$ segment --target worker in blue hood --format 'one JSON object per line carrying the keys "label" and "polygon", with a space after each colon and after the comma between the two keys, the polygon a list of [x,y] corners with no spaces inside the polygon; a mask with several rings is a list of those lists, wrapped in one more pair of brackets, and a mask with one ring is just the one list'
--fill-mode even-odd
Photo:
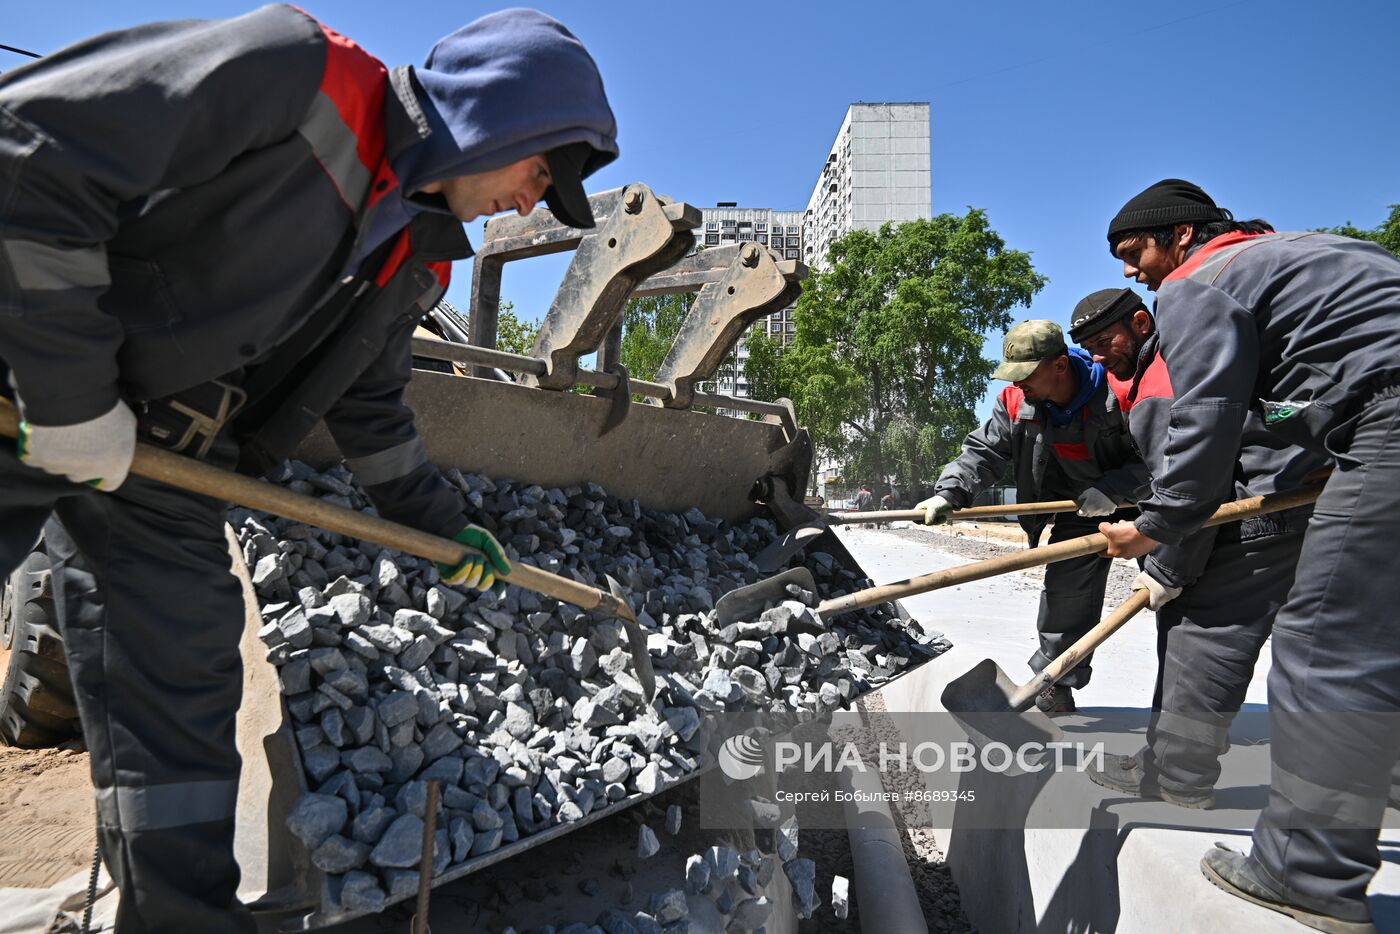
{"label": "worker in blue hood", "polygon": [[360,256],[366,255],[415,211],[428,210],[451,214],[463,222],[513,209],[526,216],[541,199],[557,217],[572,227],[591,228],[595,224],[582,181],[617,157],[616,122],[605,95],[600,74],[588,51],[562,24],[534,10],[516,9],[488,15],[438,41],[421,67],[412,70],[413,92],[432,133],[392,158],[391,163],[404,194],[401,213],[383,210],[372,234],[359,245]]}
{"label": "worker in blue hood", "polygon": [[[213,465],[256,473],[283,460],[322,421],[380,516],[473,546],[473,558],[436,569],[444,584],[503,589],[512,568],[492,534],[474,524],[460,494],[428,460],[402,392],[410,377],[412,329],[445,291],[454,261],[471,255],[462,222],[506,210],[528,215],[542,199],[566,225],[594,226],[583,180],[617,156],[616,126],[596,64],[567,28],[536,11],[512,10],[486,16],[437,43],[421,68],[388,65],[295,6],[271,5],[232,20],[155,23],[94,37],[0,76],[0,394],[21,408],[19,447],[0,446],[0,580],[26,561],[42,529],[77,708],[90,755],[102,854],[120,890],[117,932],[252,932],[252,916],[236,901],[239,873],[231,848],[240,771],[233,730],[241,694],[242,591],[229,569],[224,504],[129,474],[137,439]],[[327,581],[302,568],[270,587],[299,614],[298,593],[319,607]],[[337,893],[341,880],[321,842],[349,838],[351,827],[343,819],[302,841]],[[7,742],[51,739],[56,719],[33,725],[12,709],[0,721]],[[316,734],[311,683],[284,683],[289,709],[302,711],[300,738]],[[352,781],[324,791],[322,803],[357,802]],[[382,904],[388,894],[374,882],[357,890],[358,906]]]}

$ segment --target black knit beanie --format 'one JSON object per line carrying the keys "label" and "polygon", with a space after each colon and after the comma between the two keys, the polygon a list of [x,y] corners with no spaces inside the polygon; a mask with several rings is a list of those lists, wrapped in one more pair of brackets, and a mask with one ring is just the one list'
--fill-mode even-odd
{"label": "black knit beanie", "polygon": [[1071,315],[1070,335],[1072,340],[1078,343],[1139,310],[1146,310],[1146,305],[1132,288],[1098,290],[1083,298],[1075,307]]}
{"label": "black knit beanie", "polygon": [[1233,219],[1229,210],[1220,209],[1207,193],[1195,184],[1181,179],[1168,178],[1157,182],[1129,200],[1110,222],[1107,235],[1111,254],[1125,232],[1175,225],[1179,223],[1210,222]]}

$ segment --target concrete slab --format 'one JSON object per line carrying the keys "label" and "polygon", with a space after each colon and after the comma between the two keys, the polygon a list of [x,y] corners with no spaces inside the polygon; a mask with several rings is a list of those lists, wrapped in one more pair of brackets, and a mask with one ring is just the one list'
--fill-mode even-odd
{"label": "concrete slab", "polygon": [[[1018,781],[979,784],[977,808],[1021,809],[1028,825],[1054,829],[969,830],[954,826],[933,829],[961,891],[963,908],[972,924],[986,931],[1082,931],[1171,932],[1217,930],[1296,931],[1302,928],[1290,919],[1229,897],[1204,880],[1198,866],[1201,855],[1218,839],[1247,851],[1250,831],[1267,789],[1252,776],[1266,774],[1267,745],[1245,745],[1248,737],[1236,736],[1237,761],[1222,774],[1217,809],[1184,817],[1181,808],[1114,796],[1075,772],[1061,773],[1031,786]],[[1015,680],[1029,679],[1039,583],[1023,572],[904,600],[912,616],[946,633],[954,648],[881,692],[889,711],[940,712],[943,685],[985,658],[992,658]],[[1149,709],[1155,668],[1155,619],[1146,612],[1119,631],[1096,655],[1092,682],[1076,694],[1083,716],[1056,720],[1076,739],[1091,737],[1100,717],[1127,709]],[[961,563],[965,560],[876,530],[842,528],[839,535],[878,584]],[[1383,865],[1371,887],[1372,910],[1381,931],[1400,931],[1400,832],[1383,833]],[[1257,710],[1266,701],[1267,651],[1257,666],[1246,703]],[[1110,753],[1133,752],[1141,737],[1123,737],[1107,747]]]}

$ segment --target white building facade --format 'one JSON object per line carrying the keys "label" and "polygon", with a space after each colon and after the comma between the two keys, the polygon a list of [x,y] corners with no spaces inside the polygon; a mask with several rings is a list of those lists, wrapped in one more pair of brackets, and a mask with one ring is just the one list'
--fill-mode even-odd
{"label": "white building facade", "polygon": [[[783,258],[799,260],[816,269],[825,268],[829,244],[854,229],[876,230],[883,224],[931,217],[930,125],[928,102],[858,103],[849,106],[803,212],[741,207],[736,202],[720,202],[714,208],[702,209],[703,221],[698,241],[707,247],[752,241],[765,245]],[[732,367],[722,368],[713,385],[719,393],[748,396],[748,387],[742,375],[747,352],[742,338],[737,345]],[[791,306],[756,323],[752,329],[789,343],[795,331]]]}
{"label": "white building facade", "polygon": [[885,222],[901,222],[931,217],[930,111],[928,102],[902,103],[858,103],[850,106],[827,156],[803,216],[804,261],[814,268],[825,268],[829,244],[854,229],[876,230]]}

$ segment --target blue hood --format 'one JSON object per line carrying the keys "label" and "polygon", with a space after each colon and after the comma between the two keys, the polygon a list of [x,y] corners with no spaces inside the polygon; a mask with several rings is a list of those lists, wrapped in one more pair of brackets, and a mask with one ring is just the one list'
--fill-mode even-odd
{"label": "blue hood", "polygon": [[394,157],[393,168],[406,194],[426,184],[451,177],[489,171],[569,143],[586,142],[597,152],[584,171],[586,176],[617,157],[616,122],[608,102],[597,66],[580,41],[559,22],[535,10],[513,9],[487,15],[440,40],[430,52],[423,66],[414,70],[422,106],[433,131],[429,138]]}
{"label": "blue hood", "polygon": [[1093,361],[1091,355],[1076,347],[1071,347],[1066,349],[1071,369],[1078,380],[1078,391],[1068,407],[1062,408],[1047,400],[1045,404],[1052,424],[1058,427],[1063,427],[1069,424],[1071,420],[1088,402],[1105,382],[1106,376],[1102,365]]}
{"label": "blue hood", "polygon": [[447,178],[493,170],[568,143],[587,142],[595,151],[582,172],[584,177],[617,158],[616,125],[596,64],[578,39],[556,20],[534,10],[514,9],[485,16],[440,40],[431,50],[423,67],[412,70],[414,94],[431,130],[430,136],[391,157],[391,166],[400,184],[397,198],[380,203],[347,266],[351,271],[420,212],[450,213],[439,200],[409,197],[424,185]]}

